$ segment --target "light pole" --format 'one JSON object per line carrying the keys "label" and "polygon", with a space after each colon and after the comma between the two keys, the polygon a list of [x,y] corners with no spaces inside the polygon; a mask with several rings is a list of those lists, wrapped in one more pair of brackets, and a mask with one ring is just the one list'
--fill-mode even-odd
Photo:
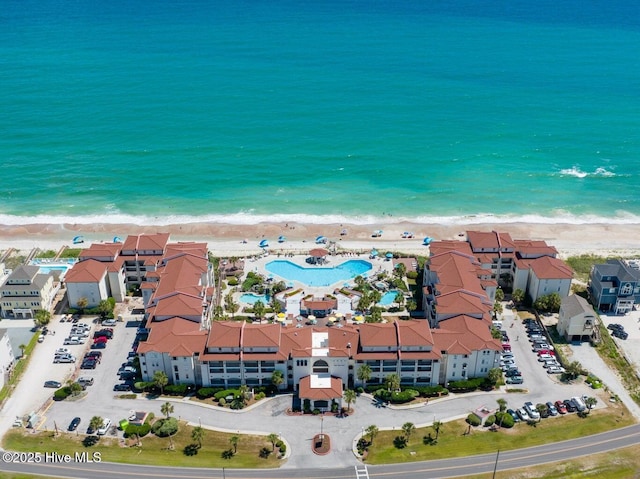
{"label": "light pole", "polygon": [[492,479],[495,479],[496,475],[497,468],[498,464],[499,454],[499,448],[497,451],[496,459],[495,463],[494,468]]}

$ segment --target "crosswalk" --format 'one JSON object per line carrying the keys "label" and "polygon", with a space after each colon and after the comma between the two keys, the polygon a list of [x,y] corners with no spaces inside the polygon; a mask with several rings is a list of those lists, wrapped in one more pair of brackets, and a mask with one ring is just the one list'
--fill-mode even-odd
{"label": "crosswalk", "polygon": [[356,479],[369,479],[369,475],[368,473],[367,466],[365,465],[356,465],[355,467]]}

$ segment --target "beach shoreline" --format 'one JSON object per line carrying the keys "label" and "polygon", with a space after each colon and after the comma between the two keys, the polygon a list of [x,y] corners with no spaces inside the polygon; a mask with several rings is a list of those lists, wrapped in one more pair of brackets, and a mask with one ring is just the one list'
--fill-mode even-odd
{"label": "beach shoreline", "polygon": [[[508,232],[514,239],[543,240],[558,249],[561,257],[590,253],[606,256],[640,256],[640,224],[610,224],[598,223],[590,224],[528,223],[519,222],[491,224],[447,225],[404,222],[370,225],[339,223],[326,224],[304,223],[264,222],[250,225],[202,222],[163,225],[148,225],[100,223],[86,224],[46,224],[0,225],[0,249],[31,250],[35,248],[57,250],[64,245],[71,247],[88,247],[91,243],[110,242],[117,236],[124,239],[128,235],[163,232],[171,234],[171,242],[190,241],[206,242],[215,256],[247,256],[262,252],[257,243],[264,239],[269,240],[269,249],[274,252],[297,252],[312,248],[316,237],[322,235],[335,242],[338,249],[351,250],[366,250],[374,247],[382,251],[395,251],[411,254],[428,255],[428,250],[422,243],[427,236],[437,240],[465,239],[464,233],[471,230]],[[82,236],[85,242],[74,246],[72,239],[77,236]],[[371,236],[377,228],[384,232],[378,239]],[[404,232],[414,233],[414,238],[406,239],[402,237]],[[286,242],[278,243],[278,236],[286,236]]]}

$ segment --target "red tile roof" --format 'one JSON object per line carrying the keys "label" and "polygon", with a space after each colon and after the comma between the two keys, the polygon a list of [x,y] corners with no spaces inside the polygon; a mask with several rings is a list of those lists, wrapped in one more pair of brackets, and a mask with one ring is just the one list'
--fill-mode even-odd
{"label": "red tile roof", "polygon": [[91,259],[78,262],[68,271],[65,277],[65,283],[98,283],[105,277],[108,267],[107,263],[102,262]]}
{"label": "red tile roof", "polygon": [[299,385],[299,396],[301,399],[322,400],[329,400],[341,398],[343,394],[342,381],[340,378],[331,377],[330,384],[331,384],[330,388],[311,388],[311,376],[307,376],[302,378],[301,379]]}
{"label": "red tile roof", "polygon": [[171,356],[192,356],[194,352],[198,352],[202,353],[207,339],[207,330],[201,330],[198,324],[178,317],[174,317],[162,322],[156,323],[152,327],[147,340],[140,342],[138,349],[138,353],[157,352],[165,353]]}
{"label": "red tile roof", "polygon": [[535,259],[530,262],[531,268],[538,279],[569,279],[573,278],[573,270],[563,261],[557,258],[553,258],[548,256],[545,256]]}
{"label": "red tile roof", "polygon": [[489,326],[483,321],[464,315],[460,315],[440,322],[438,329],[433,330],[433,336],[435,343],[434,349],[447,352],[447,354],[468,354],[472,351],[483,350],[490,350],[499,351],[502,349],[500,340],[492,338]]}
{"label": "red tile roof", "polygon": [[158,233],[154,234],[129,235],[122,246],[122,251],[132,251],[137,254],[140,251],[164,251],[170,237],[170,233]]}

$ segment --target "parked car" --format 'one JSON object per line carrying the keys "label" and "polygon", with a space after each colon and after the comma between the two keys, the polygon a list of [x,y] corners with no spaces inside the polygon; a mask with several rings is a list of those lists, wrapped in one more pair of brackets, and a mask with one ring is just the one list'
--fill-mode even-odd
{"label": "parked car", "polygon": [[121,380],[125,381],[127,380],[131,380],[136,378],[136,373],[130,372],[123,372],[119,374]]}
{"label": "parked car", "polygon": [[527,421],[531,419],[524,408],[520,408],[516,410],[517,415],[519,416],[522,421]]}
{"label": "parked car", "polygon": [[523,380],[522,376],[516,375],[517,376],[508,377],[505,382],[507,383],[505,384],[523,384]]}
{"label": "parked car", "polygon": [[549,344],[545,343],[537,343],[533,345],[533,350],[537,352],[544,349],[547,350],[551,349],[551,347]]}
{"label": "parked car", "polygon": [[102,329],[103,330],[96,331],[93,336],[95,338],[94,339],[102,337],[105,337],[109,339],[112,339],[113,335],[113,332],[108,330]]}
{"label": "parked car", "polygon": [[131,387],[130,384],[124,383],[120,383],[122,384],[116,384],[113,389],[114,391],[118,391],[122,392],[131,391]]}
{"label": "parked car", "polygon": [[554,360],[555,362],[555,356],[553,356],[549,354],[538,354],[538,361],[540,362],[544,362],[548,360]]}
{"label": "parked car", "polygon": [[550,415],[552,416],[556,416],[558,415],[558,411],[554,404],[550,401],[546,403],[546,405]]}
{"label": "parked car", "polygon": [[91,345],[91,349],[105,349],[107,344],[106,342],[98,342],[100,343],[95,343]]}
{"label": "parked car", "polygon": [[559,414],[564,414],[568,413],[567,408],[563,401],[559,400],[558,400],[554,403]]}
{"label": "parked car", "polygon": [[81,422],[81,418],[79,417],[74,417],[68,427],[68,431],[75,431]]}
{"label": "parked car", "polygon": [[55,356],[53,362],[56,363],[74,363],[76,360],[75,356]]}
{"label": "parked car", "polygon": [[617,338],[625,340],[628,338],[628,333],[622,330],[616,330],[612,331],[611,335]]}
{"label": "parked car", "polygon": [[99,362],[101,361],[102,353],[103,352],[97,351],[90,351],[85,354],[85,358],[93,358],[97,360]]}
{"label": "parked car", "polygon": [[65,339],[63,343],[65,345],[77,345],[84,344],[84,340],[83,342],[79,337],[69,337]]}
{"label": "parked car", "polygon": [[514,357],[513,353],[509,352],[501,354],[501,358],[502,360],[509,359],[514,359]]}
{"label": "parked car", "polygon": [[575,396],[577,397],[572,397],[571,400],[574,404],[575,405],[578,412],[582,412],[586,410],[586,405],[584,402],[581,397]]}
{"label": "parked car", "polygon": [[49,388],[55,388],[57,389],[62,387],[62,385],[59,381],[49,380],[44,382],[44,387]]}
{"label": "parked car", "polygon": [[565,400],[563,402],[566,408],[567,412],[571,413],[577,411],[577,408],[573,401],[569,399]]}
{"label": "parked car", "polygon": [[38,338],[38,343],[42,343],[44,341],[46,336],[43,334],[41,334]]}
{"label": "parked car", "polygon": [[511,351],[512,349],[510,344],[503,341],[502,346],[503,351]]}
{"label": "parked car", "polygon": [[624,330],[624,327],[621,325],[616,323],[612,323],[607,326],[607,329],[614,331],[615,330]]}
{"label": "parked car", "polygon": [[94,383],[94,378],[92,377],[83,376],[78,378],[77,382],[82,385],[89,386],[93,385]]}
{"label": "parked car", "polygon": [[94,344],[102,343],[106,343],[108,342],[108,338],[105,336],[100,336],[94,339]]}
{"label": "parked car", "polygon": [[84,359],[81,364],[80,369],[95,369],[97,365],[97,361],[93,359]]}
{"label": "parked car", "polygon": [[65,348],[58,348],[55,352],[56,356],[57,355],[71,354],[71,351],[69,349]]}
{"label": "parked car", "polygon": [[564,368],[560,366],[551,366],[547,368],[547,373],[550,374],[560,374],[565,372],[565,368]]}
{"label": "parked car", "polygon": [[524,407],[531,419],[540,419],[540,414],[537,410],[533,403],[529,402],[525,402]]}
{"label": "parked car", "polygon": [[118,374],[128,373],[132,373],[133,374],[137,373],[137,369],[135,367],[131,366],[125,366],[121,368],[120,368],[118,372]]}
{"label": "parked car", "polygon": [[543,362],[543,364],[542,364],[544,368],[559,368],[561,367],[559,363],[554,359],[552,360],[548,360]]}
{"label": "parked car", "polygon": [[111,420],[107,418],[106,417],[103,421],[102,427],[98,428],[96,432],[98,436],[99,435],[105,435],[108,431],[111,425]]}
{"label": "parked car", "polygon": [[116,326],[117,323],[115,319],[108,319],[101,322],[102,326]]}
{"label": "parked car", "polygon": [[537,353],[539,356],[545,354],[552,355],[550,356],[555,356],[555,352],[551,350],[540,349],[542,350],[538,350]]}
{"label": "parked car", "polygon": [[508,377],[521,376],[521,373],[518,368],[512,368],[505,371],[505,376]]}
{"label": "parked car", "polygon": [[508,408],[506,412],[511,415],[515,423],[520,422],[520,418],[517,413],[513,410]]}

